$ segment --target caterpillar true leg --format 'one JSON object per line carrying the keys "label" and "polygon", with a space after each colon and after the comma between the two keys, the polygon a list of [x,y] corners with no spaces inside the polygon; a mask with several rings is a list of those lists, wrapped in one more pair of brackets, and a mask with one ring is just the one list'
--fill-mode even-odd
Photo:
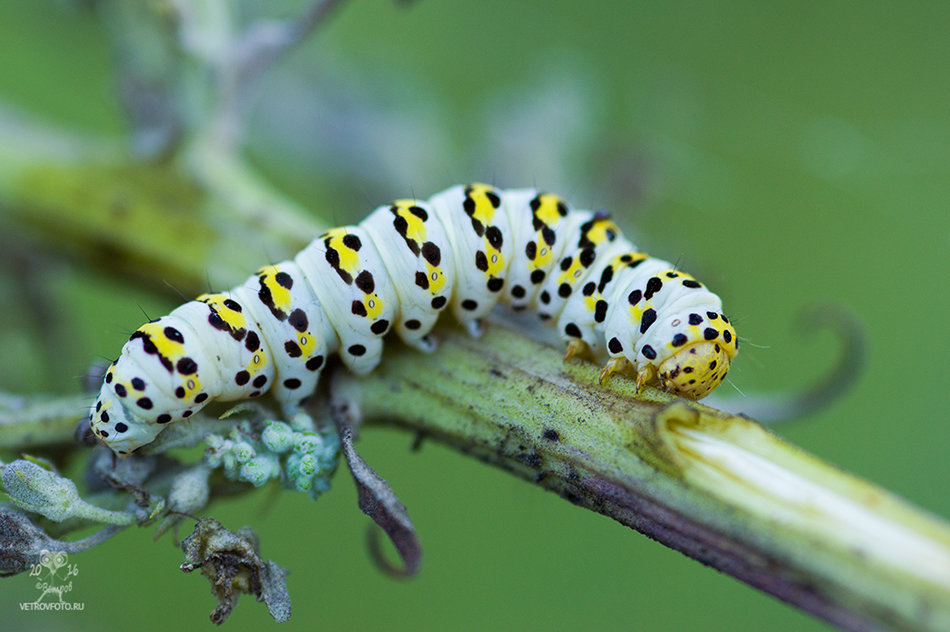
{"label": "caterpillar true leg", "polygon": [[570,339],[567,344],[563,358],[564,362],[575,356],[583,357],[589,355],[590,349],[588,345],[581,340],[577,339]]}
{"label": "caterpillar true leg", "polygon": [[611,357],[604,366],[599,377],[599,382],[601,383],[615,372],[622,371],[631,365],[630,364],[626,357],[620,356],[618,357]]}

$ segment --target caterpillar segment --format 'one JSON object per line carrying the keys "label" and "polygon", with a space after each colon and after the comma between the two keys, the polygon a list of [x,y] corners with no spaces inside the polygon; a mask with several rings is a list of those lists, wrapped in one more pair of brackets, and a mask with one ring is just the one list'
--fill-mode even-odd
{"label": "caterpillar segment", "polygon": [[738,349],[738,340],[717,296],[690,275],[637,249],[605,213],[575,210],[557,196],[532,189],[501,190],[484,184],[454,186],[425,200],[402,199],[376,209],[361,223],[329,230],[309,244],[294,259],[266,266],[231,291],[204,295],[143,326],[133,334],[108,372],[90,416],[93,433],[121,457],[152,441],[167,424],[188,418],[210,402],[256,398],[269,391],[291,415],[314,389],[329,356],[337,352],[348,369],[363,375],[380,362],[384,335],[392,330],[411,347],[427,353],[436,347],[429,334],[443,310],[449,309],[472,335],[480,334],[480,320],[500,301],[515,310],[533,309],[566,340],[565,361],[575,356],[606,358],[600,382],[617,372],[634,374],[638,386],[652,383],[683,397],[701,399],[722,382]]}

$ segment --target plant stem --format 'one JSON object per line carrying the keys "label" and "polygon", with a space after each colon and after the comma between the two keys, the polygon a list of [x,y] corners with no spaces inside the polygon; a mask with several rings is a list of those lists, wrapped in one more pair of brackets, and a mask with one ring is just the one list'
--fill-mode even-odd
{"label": "plant stem", "polygon": [[14,452],[28,451],[34,448],[48,448],[73,444],[73,430],[81,418],[88,415],[88,409],[92,398],[88,395],[65,397],[42,396],[14,397],[0,392],[0,450]]}
{"label": "plant stem", "polygon": [[447,444],[555,492],[574,503],[613,518],[681,552],[845,629],[950,629],[950,527],[871,484],[832,467],[790,445],[747,418],[733,416],[650,389],[642,400],[634,397],[632,381],[619,377],[600,387],[595,366],[579,362],[562,363],[558,352],[496,325],[477,341],[454,329],[442,328],[439,351],[425,358],[391,343],[379,368],[365,378],[342,372],[335,374],[331,390],[360,412],[365,423],[390,423]]}

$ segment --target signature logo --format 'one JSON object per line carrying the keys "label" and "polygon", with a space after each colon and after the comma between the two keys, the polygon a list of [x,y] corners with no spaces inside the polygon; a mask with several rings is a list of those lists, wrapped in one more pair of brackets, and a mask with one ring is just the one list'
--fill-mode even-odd
{"label": "signature logo", "polygon": [[65,552],[52,552],[44,550],[41,555],[40,561],[31,568],[29,576],[38,578],[35,586],[41,592],[34,602],[20,602],[21,610],[76,610],[80,611],[84,609],[84,603],[65,601],[63,596],[72,591],[73,587],[72,577],[78,575],[78,566],[74,563],[69,565],[68,556]]}

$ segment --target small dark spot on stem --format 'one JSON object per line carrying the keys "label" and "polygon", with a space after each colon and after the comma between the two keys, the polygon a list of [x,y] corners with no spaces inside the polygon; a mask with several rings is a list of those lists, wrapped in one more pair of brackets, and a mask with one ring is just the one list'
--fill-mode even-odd
{"label": "small dark spot on stem", "polygon": [[542,466],[543,460],[541,456],[535,452],[531,452],[521,456],[520,458],[524,463],[524,464],[533,469],[538,469]]}

